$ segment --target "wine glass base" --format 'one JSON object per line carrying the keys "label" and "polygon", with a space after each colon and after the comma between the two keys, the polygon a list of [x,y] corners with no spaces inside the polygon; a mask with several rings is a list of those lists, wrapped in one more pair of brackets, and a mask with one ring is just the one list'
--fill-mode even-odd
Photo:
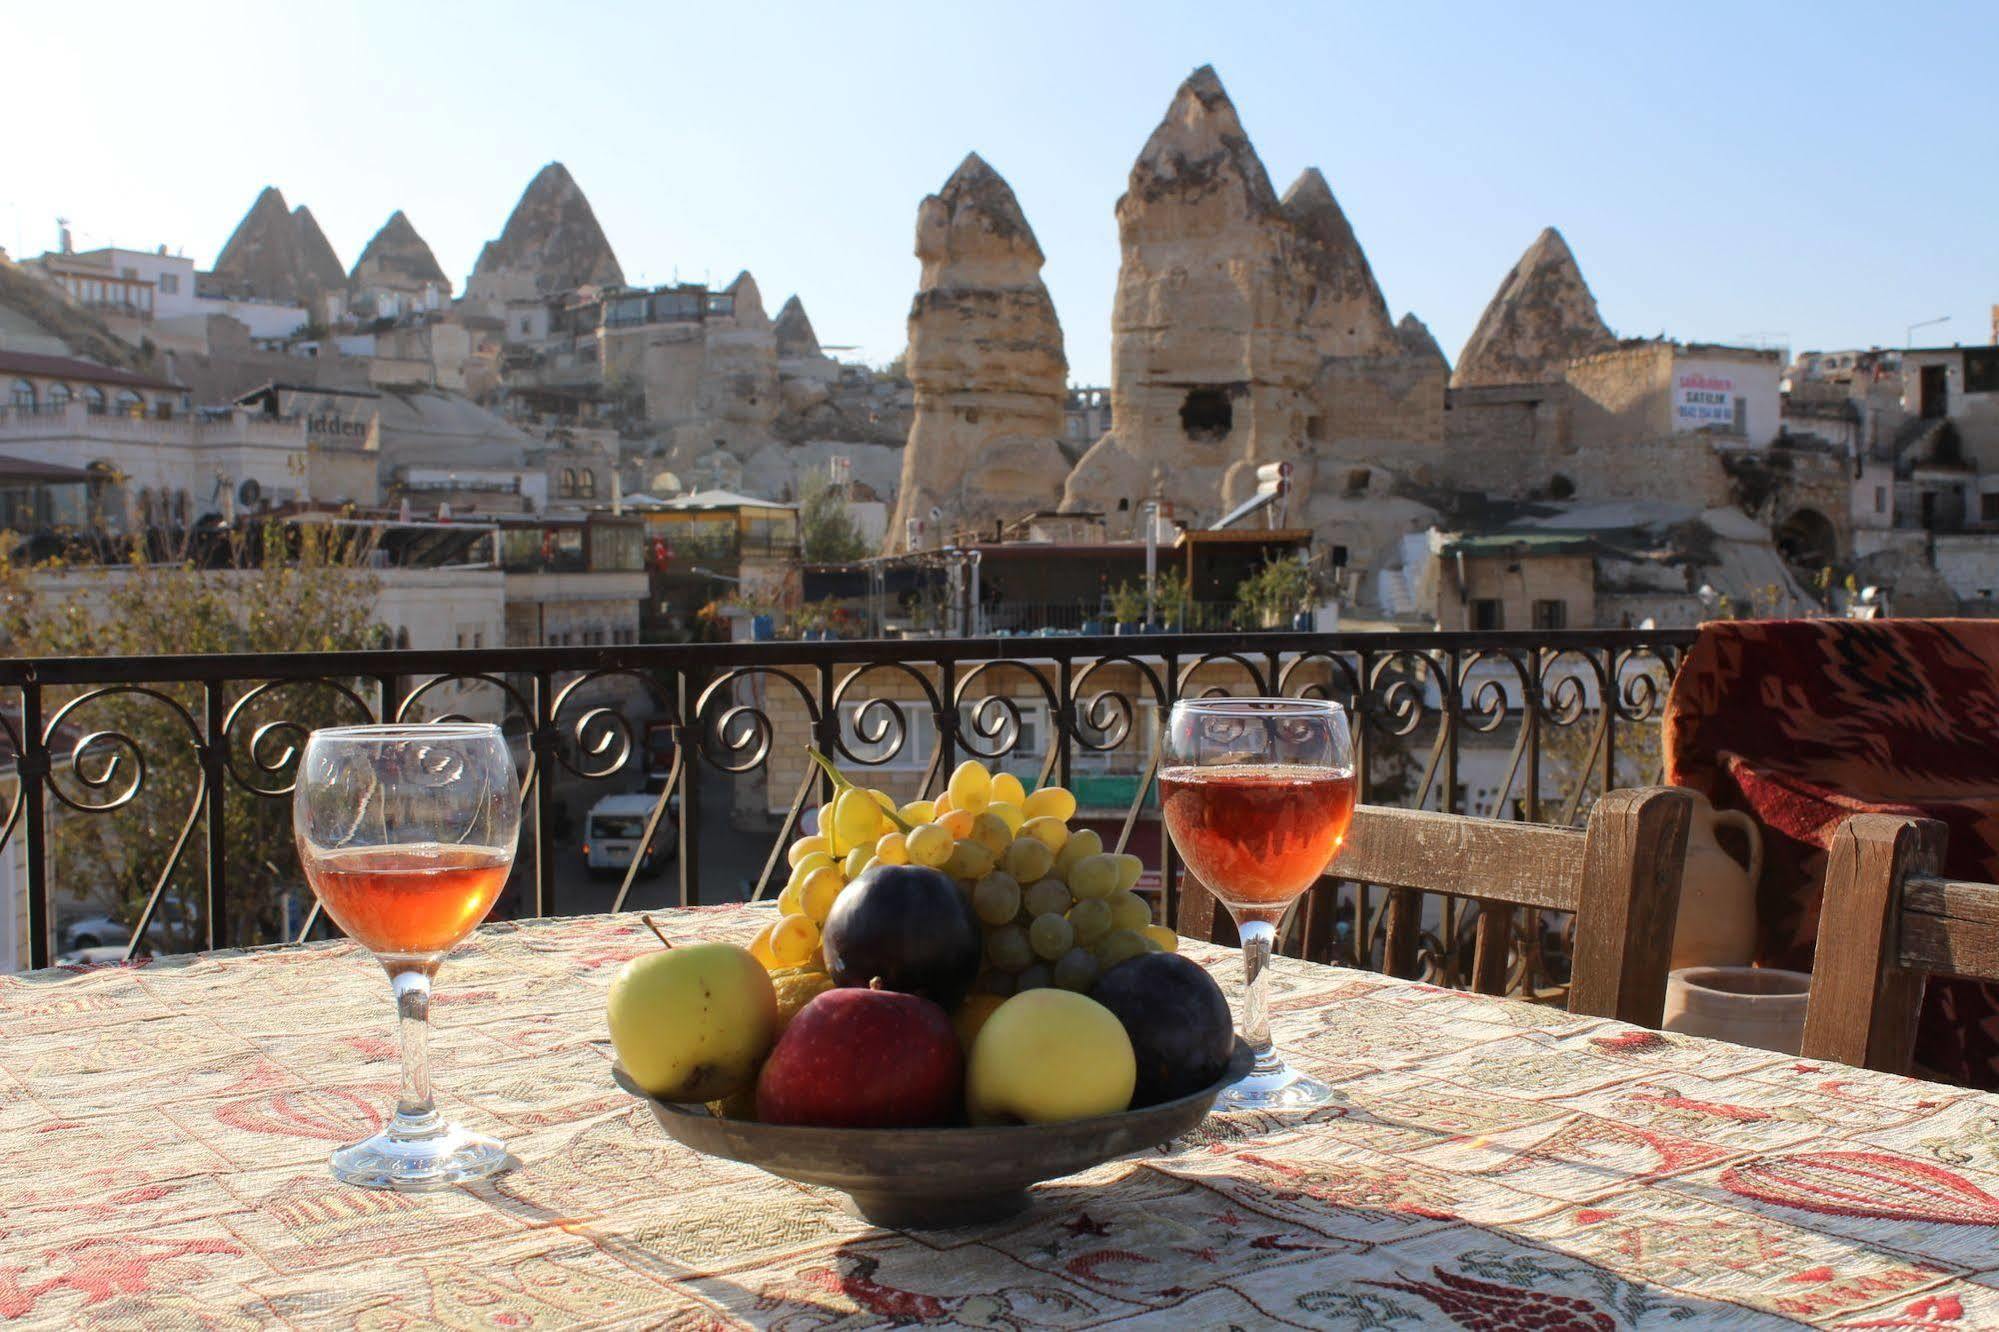
{"label": "wine glass base", "polygon": [[332,1175],[340,1181],[357,1186],[407,1192],[435,1190],[491,1176],[507,1166],[509,1159],[505,1146],[498,1140],[471,1132],[456,1124],[432,1116],[428,1124],[393,1119],[387,1128],[370,1137],[332,1152],[329,1160]]}
{"label": "wine glass base", "polygon": [[1332,1104],[1337,1096],[1330,1086],[1292,1068],[1279,1057],[1267,1055],[1242,1079],[1224,1089],[1216,1101],[1215,1110],[1223,1112],[1308,1110]]}

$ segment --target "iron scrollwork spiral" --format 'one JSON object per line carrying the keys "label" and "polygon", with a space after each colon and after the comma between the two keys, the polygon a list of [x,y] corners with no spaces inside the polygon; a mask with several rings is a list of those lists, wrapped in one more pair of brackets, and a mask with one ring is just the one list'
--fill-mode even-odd
{"label": "iron scrollwork spiral", "polygon": [[865,664],[848,672],[834,689],[831,698],[832,716],[837,720],[831,729],[832,744],[840,760],[862,766],[883,766],[903,753],[912,733],[905,702],[881,696],[869,697],[854,710],[851,724],[854,740],[868,749],[869,753],[858,752],[849,744],[846,725],[838,723],[850,694],[862,680],[879,671],[902,676],[915,682],[934,720],[942,722],[945,711],[938,691],[930,677],[907,662],[894,661]]}
{"label": "iron scrollwork spiral", "polygon": [[[962,715],[975,682],[996,669],[1008,666],[1027,676],[1040,691],[1051,717],[1061,714],[1061,698],[1043,672],[1023,661],[1008,657],[981,662],[957,681],[953,697],[952,727],[956,743],[966,754],[987,762],[995,762],[1012,753],[1021,742],[1024,715],[1013,695],[996,692],[984,694],[970,704],[969,725]],[[1052,738],[1048,759],[1054,756],[1056,740]],[[990,748],[975,741],[972,737],[990,743]],[[1043,771],[1049,766],[1044,759]]]}
{"label": "iron scrollwork spiral", "polygon": [[[575,762],[570,759],[567,746],[557,745],[552,749],[556,762],[572,775],[588,780],[606,780],[624,769],[639,745],[631,723],[615,706],[597,705],[582,711],[567,731],[576,755]],[[564,708],[586,685],[614,678],[635,679],[660,707],[670,722],[679,721],[675,705],[651,676],[635,669],[615,668],[583,673],[563,685],[551,699],[550,716],[559,729]]]}
{"label": "iron scrollwork spiral", "polygon": [[719,771],[735,774],[751,772],[763,766],[769,758],[776,729],[766,708],[757,704],[734,701],[737,684],[765,677],[780,682],[799,696],[811,728],[816,732],[821,714],[811,691],[790,671],[770,666],[749,666],[726,672],[706,687],[698,697],[695,707],[700,754]]}
{"label": "iron scrollwork spiral", "polygon": [[[287,688],[304,687],[329,690],[357,711],[359,722],[374,722],[375,710],[354,690],[332,678],[297,680],[269,680],[251,687],[226,712],[222,729],[226,770],[237,785],[254,794],[269,798],[289,797],[295,789],[297,762],[311,729],[296,719],[281,717],[259,721],[250,731],[246,743],[238,744],[234,738],[239,723],[250,716],[253,705]],[[238,755],[246,757],[251,767],[247,773],[239,764]]]}

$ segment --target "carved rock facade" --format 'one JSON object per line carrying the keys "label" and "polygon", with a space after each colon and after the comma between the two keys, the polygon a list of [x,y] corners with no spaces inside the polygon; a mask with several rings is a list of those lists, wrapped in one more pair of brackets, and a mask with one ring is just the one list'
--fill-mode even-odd
{"label": "carved rock facade", "polygon": [[1069,461],[1060,446],[1067,368],[1061,329],[1041,275],[1044,257],[1009,185],[974,152],[919,209],[915,248],[923,269],[908,320],[908,373],[915,392],[915,413],[905,450],[897,507],[886,536],[890,550],[909,549],[909,519],[926,524],[919,545],[936,545],[961,528],[985,527],[1057,503]]}

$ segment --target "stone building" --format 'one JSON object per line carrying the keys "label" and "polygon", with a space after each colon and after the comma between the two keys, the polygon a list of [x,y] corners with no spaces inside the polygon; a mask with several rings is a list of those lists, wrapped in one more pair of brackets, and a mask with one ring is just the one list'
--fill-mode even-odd
{"label": "stone building", "polygon": [[1008,184],[975,153],[967,156],[938,194],[927,197],[919,208],[915,247],[923,269],[909,316],[908,372],[915,389],[915,405],[888,542],[891,551],[939,545],[961,527],[981,528],[1057,502],[1069,461],[1061,450],[1066,368],[1061,329],[1040,273],[1044,255]]}

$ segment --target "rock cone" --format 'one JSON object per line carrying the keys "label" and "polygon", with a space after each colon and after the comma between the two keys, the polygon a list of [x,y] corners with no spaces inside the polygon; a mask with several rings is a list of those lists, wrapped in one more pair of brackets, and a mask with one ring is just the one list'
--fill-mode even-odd
{"label": "rock cone", "polygon": [[1451,385],[1458,388],[1559,380],[1566,361],[1614,346],[1616,340],[1602,318],[1570,248],[1556,229],[1545,228],[1505,277],[1459,357]]}
{"label": "rock cone", "polygon": [[1378,341],[1388,318],[1365,265],[1323,181],[1301,180],[1293,210],[1279,200],[1215,72],[1204,66],[1186,79],[1138,157],[1116,209],[1123,258],[1113,315],[1112,430],[1083,456],[1065,488],[1065,508],[1115,511],[1119,499],[1159,494],[1186,516],[1208,521],[1253,489],[1256,466],[1292,457],[1301,443],[1322,353],[1319,342]]}
{"label": "rock cone", "polygon": [[1324,177],[1317,168],[1307,168],[1283,196],[1282,204],[1296,235],[1307,287],[1303,317],[1313,330],[1319,353],[1330,356],[1377,355],[1392,352],[1397,346],[1395,331],[1386,303],[1364,253]]}
{"label": "rock cone", "polygon": [[[939,192],[924,199],[919,209],[915,250],[923,268],[908,320],[907,370],[915,391],[915,414],[904,455],[897,509],[887,533],[890,550],[908,549],[908,519],[919,518],[929,524],[920,544],[935,545],[961,526],[985,526],[1055,504],[1067,465],[1060,448],[1067,367],[1059,321],[1040,274],[1044,256],[1010,186],[975,153],[968,155]],[[928,522],[931,508],[942,509],[941,523]]]}
{"label": "rock cone", "polygon": [[340,288],[345,278],[343,267],[336,253],[308,207],[301,205],[292,210],[292,219],[297,233],[301,256],[315,293]]}
{"label": "rock cone", "polygon": [[218,285],[231,296],[288,304],[308,305],[317,295],[345,281],[339,261],[309,211],[302,207],[293,213],[278,188],[267,185],[225,243],[211,271]]}
{"label": "rock cone", "polygon": [[428,284],[440,284],[447,293],[451,290],[451,283],[428,246],[403,211],[397,209],[368,242],[349,278],[355,286],[384,286],[415,288]]}
{"label": "rock cone", "polygon": [[499,237],[483,246],[474,269],[475,275],[513,271],[530,275],[537,290],[550,293],[586,285],[622,285],[624,275],[589,203],[564,165],[553,161],[537,172],[511,213]]}
{"label": "rock cone", "polygon": [[815,331],[798,295],[791,295],[781,308],[774,326],[777,351],[780,358],[810,357],[820,355],[820,350]]}

